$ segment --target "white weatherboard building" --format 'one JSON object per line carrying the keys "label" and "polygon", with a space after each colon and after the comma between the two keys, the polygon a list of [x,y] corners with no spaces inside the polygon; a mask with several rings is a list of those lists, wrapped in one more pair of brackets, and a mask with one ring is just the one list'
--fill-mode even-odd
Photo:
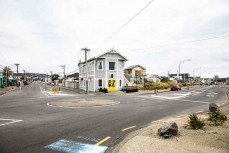
{"label": "white weatherboard building", "polygon": [[124,67],[125,63],[127,60],[127,58],[120,54],[120,53],[113,49],[110,50],[93,58],[87,60],[87,68],[86,66],[86,62],[81,62],[81,60],[78,64],[79,68],[79,88],[85,90],[86,90],[86,72],[88,75],[88,91],[92,91],[94,92],[96,91],[100,88],[107,88],[109,92],[110,91],[121,90],[122,86],[124,86]]}

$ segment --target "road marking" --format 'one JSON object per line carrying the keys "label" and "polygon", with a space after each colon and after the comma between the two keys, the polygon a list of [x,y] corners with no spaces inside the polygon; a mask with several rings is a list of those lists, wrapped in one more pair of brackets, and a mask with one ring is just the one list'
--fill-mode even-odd
{"label": "road marking", "polygon": [[97,143],[101,140],[99,139],[93,138],[82,136],[77,136],[78,139],[83,139],[89,141],[95,142]]}
{"label": "road marking", "polygon": [[48,97],[50,97],[46,94],[45,94],[41,86],[38,84],[38,86],[39,86],[42,93],[44,95]]}
{"label": "road marking", "polygon": [[176,118],[184,117],[188,114],[186,114],[182,115],[176,116]]}
{"label": "road marking", "polygon": [[171,99],[176,99],[185,97],[191,94],[191,92],[186,93],[188,94],[180,94],[181,96],[172,97],[158,96],[151,95],[151,97],[158,98]]}
{"label": "road marking", "polygon": [[92,108],[101,107],[105,107],[112,106],[120,104],[120,101],[115,102],[117,103],[111,104],[110,104],[98,106],[94,105],[96,106],[90,106],[86,107],[80,106],[73,107],[67,106],[59,106],[53,105],[49,103],[45,104],[48,106],[53,107],[68,108]]}
{"label": "road marking", "polygon": [[100,146],[89,144],[81,143],[73,141],[65,140],[66,139],[62,139],[58,141],[44,147],[46,148],[61,152],[70,153],[104,153],[107,149],[109,147],[105,146]]}
{"label": "road marking", "polygon": [[137,126],[131,126],[129,127],[121,130],[121,131],[125,131],[136,127]]}
{"label": "road marking", "polygon": [[153,121],[150,123],[155,123],[162,122],[162,120],[155,120],[157,121]]}
{"label": "road marking", "polygon": [[202,113],[204,111],[196,111],[198,112],[194,112],[197,113]]}
{"label": "road marking", "polygon": [[0,126],[11,124],[23,121],[23,120],[9,119],[4,119],[0,118],[0,121],[11,121],[7,123],[4,123],[0,124]]}
{"label": "road marking", "polygon": [[104,139],[97,143],[96,142],[96,146],[98,146],[106,141],[112,137],[107,136],[109,137],[104,138]]}

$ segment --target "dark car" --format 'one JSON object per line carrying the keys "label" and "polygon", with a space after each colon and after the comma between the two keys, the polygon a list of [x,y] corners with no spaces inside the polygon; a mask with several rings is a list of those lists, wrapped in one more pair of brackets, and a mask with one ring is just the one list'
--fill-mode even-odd
{"label": "dark car", "polygon": [[23,81],[24,86],[25,85],[28,85],[28,82],[27,81]]}
{"label": "dark car", "polygon": [[125,87],[125,86],[121,88],[121,91],[125,91],[128,90],[128,87]]}
{"label": "dark car", "polygon": [[171,87],[171,91],[177,91],[181,90],[181,87],[179,85],[175,85]]}

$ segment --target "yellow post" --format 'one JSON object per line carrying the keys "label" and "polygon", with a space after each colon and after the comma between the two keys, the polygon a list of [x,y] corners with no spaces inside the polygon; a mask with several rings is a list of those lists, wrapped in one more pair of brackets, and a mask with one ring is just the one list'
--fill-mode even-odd
{"label": "yellow post", "polygon": [[56,92],[56,88],[53,88],[52,90],[55,95]]}

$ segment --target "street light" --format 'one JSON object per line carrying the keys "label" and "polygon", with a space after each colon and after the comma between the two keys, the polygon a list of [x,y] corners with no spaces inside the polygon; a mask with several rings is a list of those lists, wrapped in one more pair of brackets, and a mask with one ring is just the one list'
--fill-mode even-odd
{"label": "street light", "polygon": [[195,78],[194,74],[195,70],[200,69],[202,68],[200,67],[195,67],[193,70],[193,84],[195,81],[195,79],[194,76]]}
{"label": "street light", "polygon": [[179,83],[180,81],[180,67],[181,63],[185,62],[186,61],[191,61],[191,59],[186,60],[180,61],[179,66]]}

